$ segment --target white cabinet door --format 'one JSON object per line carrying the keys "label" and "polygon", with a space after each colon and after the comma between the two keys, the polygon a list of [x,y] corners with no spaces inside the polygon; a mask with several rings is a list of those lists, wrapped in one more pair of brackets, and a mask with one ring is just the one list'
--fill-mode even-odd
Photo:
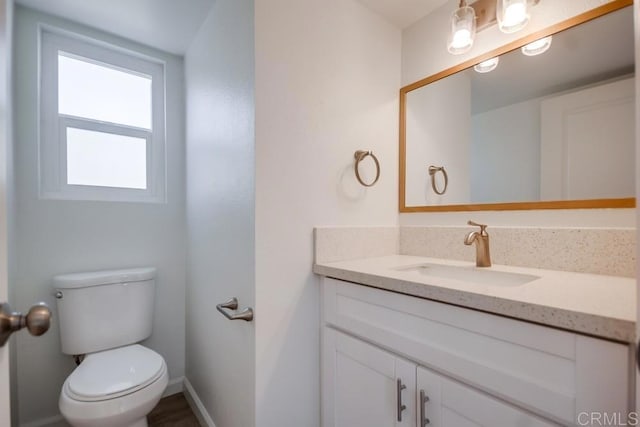
{"label": "white cabinet door", "polygon": [[415,365],[378,348],[325,326],[323,333],[323,394],[322,427],[353,427],[357,426],[368,427],[414,426],[416,417],[415,406]]}
{"label": "white cabinet door", "polygon": [[[424,368],[417,367],[417,425],[421,427],[546,427],[557,425],[537,417],[523,410],[499,400],[463,384],[455,381]],[[422,400],[422,396],[426,397],[426,402]]]}

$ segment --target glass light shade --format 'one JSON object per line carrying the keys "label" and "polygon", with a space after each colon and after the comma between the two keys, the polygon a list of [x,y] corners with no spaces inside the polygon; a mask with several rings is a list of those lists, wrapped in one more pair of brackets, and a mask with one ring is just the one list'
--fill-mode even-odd
{"label": "glass light shade", "polygon": [[497,7],[496,12],[499,29],[504,33],[512,33],[518,31],[526,26],[529,20],[528,4],[528,0],[497,0]]}
{"label": "glass light shade", "polygon": [[487,73],[492,71],[498,66],[499,62],[499,57],[495,57],[490,59],[489,59],[478,64],[474,66],[474,70],[479,73]]}
{"label": "glass light shade", "polygon": [[447,46],[449,52],[454,55],[466,53],[472,48],[476,32],[476,25],[475,12],[473,8],[469,6],[463,6],[458,9],[452,14],[451,21],[451,26],[448,39]]}
{"label": "glass light shade", "polygon": [[526,45],[521,48],[522,53],[527,56],[534,56],[539,55],[545,52],[550,48],[552,41],[552,35],[547,37],[543,38]]}

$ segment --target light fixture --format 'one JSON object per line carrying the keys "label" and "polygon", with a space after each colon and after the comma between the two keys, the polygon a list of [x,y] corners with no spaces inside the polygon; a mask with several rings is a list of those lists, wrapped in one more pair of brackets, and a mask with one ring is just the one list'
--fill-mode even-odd
{"label": "light fixture", "polygon": [[500,31],[504,33],[513,33],[525,27],[529,21],[528,0],[497,0],[497,7],[496,14]]}
{"label": "light fixture", "polygon": [[534,56],[539,55],[545,52],[550,48],[552,41],[552,35],[544,38],[540,39],[526,45],[521,48],[522,53],[527,56]]}
{"label": "light fixture", "polygon": [[472,48],[476,33],[497,24],[500,30],[505,33],[513,33],[525,27],[530,20],[530,9],[538,4],[540,0],[474,0],[471,4],[466,0],[459,0],[459,6],[453,13],[451,17],[447,45],[448,51],[454,55],[466,53]]}
{"label": "light fixture", "polygon": [[455,10],[451,17],[449,37],[448,36],[447,47],[449,52],[454,55],[466,53],[472,48],[476,32],[476,17],[474,8],[468,6],[466,0],[460,0],[459,8]]}
{"label": "light fixture", "polygon": [[499,62],[499,57],[496,57],[492,58],[475,65],[474,70],[479,73],[487,73],[492,71],[498,66]]}

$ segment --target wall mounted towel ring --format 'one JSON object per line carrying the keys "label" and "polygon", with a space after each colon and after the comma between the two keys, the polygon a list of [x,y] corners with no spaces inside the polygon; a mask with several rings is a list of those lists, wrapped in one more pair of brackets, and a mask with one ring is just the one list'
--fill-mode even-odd
{"label": "wall mounted towel ring", "polygon": [[[433,190],[436,194],[441,195],[445,194],[448,186],[448,176],[444,166],[439,167],[430,165],[428,169],[431,181],[431,185]],[[435,176],[437,172],[442,172],[444,179],[444,187],[440,192],[437,188],[435,180]]]}
{"label": "wall mounted towel ring", "polygon": [[[377,158],[372,151],[357,150],[354,155],[355,161],[355,166],[354,166],[356,177],[359,183],[366,187],[370,187],[376,184],[380,176],[380,166],[379,162]],[[376,167],[376,175],[374,180],[370,183],[365,183],[362,179],[359,172],[359,166],[360,162],[368,156],[370,156],[374,162]]]}

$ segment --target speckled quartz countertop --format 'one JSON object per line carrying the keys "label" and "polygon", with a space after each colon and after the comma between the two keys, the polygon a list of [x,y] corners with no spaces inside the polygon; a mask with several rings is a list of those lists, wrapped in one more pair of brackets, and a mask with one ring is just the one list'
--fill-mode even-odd
{"label": "speckled quartz countertop", "polygon": [[636,293],[635,279],[621,277],[495,265],[487,270],[536,276],[539,278],[520,285],[489,285],[424,275],[416,271],[401,269],[427,263],[476,268],[473,264],[467,262],[399,255],[322,263],[316,263],[312,269],[316,274],[414,296],[479,310],[608,339],[630,343],[635,341]]}

